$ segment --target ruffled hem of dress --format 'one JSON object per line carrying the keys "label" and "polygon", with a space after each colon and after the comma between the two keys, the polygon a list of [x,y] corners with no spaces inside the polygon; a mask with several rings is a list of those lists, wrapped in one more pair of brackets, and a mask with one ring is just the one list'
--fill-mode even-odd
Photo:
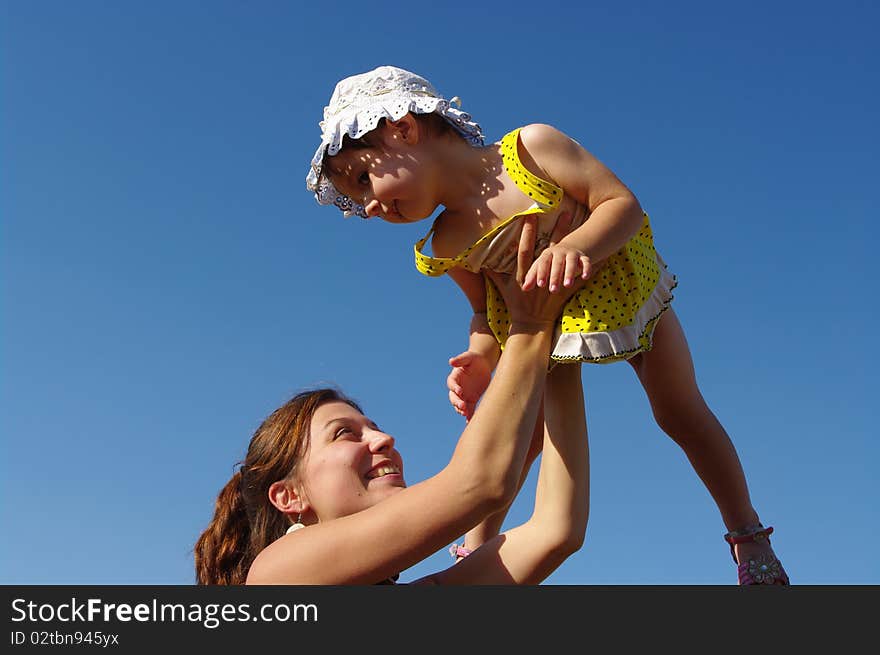
{"label": "ruffled hem of dress", "polygon": [[[610,363],[628,359],[645,350],[650,350],[653,331],[660,316],[668,309],[673,298],[672,292],[677,285],[677,278],[661,265],[659,279],[651,295],[637,313],[632,323],[617,330],[581,333],[562,333],[557,330],[557,337],[551,359],[558,362]],[[649,342],[646,346],[643,342],[646,337]]]}

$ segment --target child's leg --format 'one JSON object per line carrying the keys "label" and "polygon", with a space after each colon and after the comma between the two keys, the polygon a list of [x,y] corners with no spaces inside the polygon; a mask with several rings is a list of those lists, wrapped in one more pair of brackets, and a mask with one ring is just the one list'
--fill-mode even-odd
{"label": "child's leg", "polygon": [[[671,308],[660,319],[655,329],[652,349],[629,360],[647,393],[655,419],[663,431],[679,444],[715,501],[728,530],[740,530],[759,524],[759,518],[751,502],[746,480],[738,455],[728,435],[703,398],[697,384],[692,360],[683,329]],[[773,553],[766,541],[762,544],[750,543],[736,545],[736,553],[739,561],[764,553]]]}

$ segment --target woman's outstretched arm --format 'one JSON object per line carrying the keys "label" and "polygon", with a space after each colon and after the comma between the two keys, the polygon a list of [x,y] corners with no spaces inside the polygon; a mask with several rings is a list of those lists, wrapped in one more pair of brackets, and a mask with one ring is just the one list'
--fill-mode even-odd
{"label": "woman's outstretched arm", "polygon": [[587,433],[579,365],[557,365],[547,377],[544,407],[546,427],[533,514],[528,521],[493,538],[455,565],[422,581],[440,584],[538,584],[557,568],[569,555],[577,551],[583,543],[589,508],[589,465]]}
{"label": "woman's outstretched arm", "polygon": [[345,517],[319,523],[280,538],[260,553],[249,571],[248,584],[368,584],[378,582],[413,565],[450,543],[455,537],[509,503],[515,495],[544,389],[555,318],[566,301],[563,295],[538,291],[527,294],[520,292],[520,302],[511,308],[512,320],[511,333],[493,379],[476,414],[465,429],[448,465],[434,477],[402,490],[370,508]]}

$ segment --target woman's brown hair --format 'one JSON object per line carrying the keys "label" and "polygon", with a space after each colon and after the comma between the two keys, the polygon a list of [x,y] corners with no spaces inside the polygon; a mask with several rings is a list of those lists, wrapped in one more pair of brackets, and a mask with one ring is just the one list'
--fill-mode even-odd
{"label": "woman's brown hair", "polygon": [[299,393],[269,416],[258,428],[251,439],[245,460],[217,496],[213,518],[194,546],[196,578],[199,584],[244,584],[250,567],[259,552],[285,533],[290,524],[289,519],[269,503],[268,490],[272,483],[295,475],[308,448],[311,419],[318,407],[328,402],[342,401],[361,411],[357,404],[336,389],[320,388]]}

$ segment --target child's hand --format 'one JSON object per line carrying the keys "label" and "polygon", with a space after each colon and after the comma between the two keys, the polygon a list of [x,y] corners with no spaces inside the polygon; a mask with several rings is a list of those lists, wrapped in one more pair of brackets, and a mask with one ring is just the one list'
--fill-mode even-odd
{"label": "child's hand", "polygon": [[473,415],[478,401],[490,383],[492,369],[487,358],[481,354],[471,351],[466,351],[448,360],[453,369],[446,380],[449,391],[449,399],[455,410],[469,421]]}
{"label": "child's hand", "polygon": [[593,272],[595,268],[590,259],[585,253],[573,247],[561,243],[557,243],[546,248],[533,263],[526,275],[522,284],[522,288],[527,291],[535,287],[547,287],[550,292],[556,292],[561,286],[569,287],[579,278],[586,281]]}
{"label": "child's hand", "polygon": [[[516,280],[525,290],[532,287],[524,287],[526,276],[535,266],[534,251],[537,235],[537,216],[533,214],[523,217],[518,249]],[[572,217],[571,212],[566,211],[559,214],[548,244],[552,246],[560,242],[568,233],[571,225]]]}

